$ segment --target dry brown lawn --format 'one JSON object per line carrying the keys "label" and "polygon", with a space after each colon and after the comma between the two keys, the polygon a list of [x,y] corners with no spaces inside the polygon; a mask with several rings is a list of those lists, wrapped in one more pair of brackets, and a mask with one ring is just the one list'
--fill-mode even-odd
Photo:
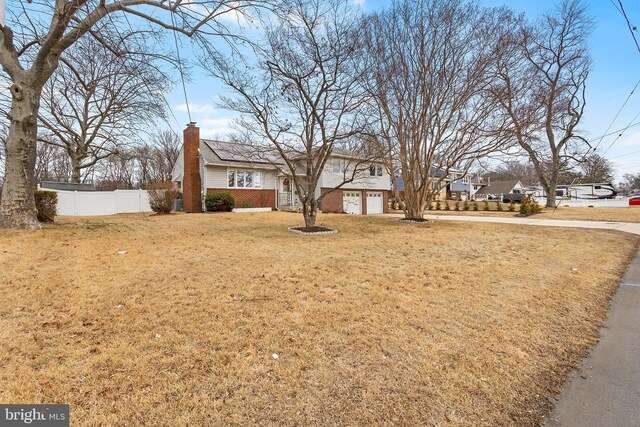
{"label": "dry brown lawn", "polygon": [[[560,207],[556,209],[544,208],[541,213],[531,218],[542,219],[607,221],[620,222],[631,222],[635,223],[640,222],[640,207],[602,208],[572,207]],[[516,205],[516,212],[507,212],[508,204],[503,204],[504,212],[478,210],[480,211],[454,211],[454,203],[450,203],[451,211],[439,210],[433,210],[427,211],[427,214],[436,215],[459,215],[482,216],[505,217],[513,217],[518,213],[519,205]],[[480,201],[480,210],[483,205]],[[492,205],[490,209],[496,209]],[[397,211],[397,213],[402,213],[402,211]]]}
{"label": "dry brown lawn", "polygon": [[439,222],[432,226],[402,224],[391,218],[321,215],[319,223],[339,228],[339,235],[301,236],[288,233],[286,227],[302,223],[300,214],[276,214],[137,216],[68,220],[36,232],[0,231],[0,402],[70,403],[73,426],[196,425],[424,425],[479,426],[536,425],[548,409],[547,397],[558,392],[567,374],[596,342],[612,293],[639,240],[624,234],[600,231]]}

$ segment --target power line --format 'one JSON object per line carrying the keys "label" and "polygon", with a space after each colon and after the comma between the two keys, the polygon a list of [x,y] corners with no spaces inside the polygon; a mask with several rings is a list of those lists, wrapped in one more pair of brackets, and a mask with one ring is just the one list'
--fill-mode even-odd
{"label": "power line", "polygon": [[626,130],[630,128],[632,123],[640,116],[640,111],[629,123],[625,128],[623,128],[621,132],[608,147],[603,153],[603,157],[611,148],[622,136]]}
{"label": "power line", "polygon": [[[640,80],[638,80],[634,87],[618,111],[606,130],[604,135],[600,138],[594,149],[594,153],[595,152],[602,142],[604,138],[608,133],[615,122],[621,113],[622,111],[626,106],[628,102],[635,92],[635,91],[640,85]],[[624,130],[628,129],[631,126],[627,126]]]}
{"label": "power line", "polygon": [[638,122],[633,123],[627,127],[618,129],[619,130],[612,131],[610,132],[597,137],[591,138],[593,139],[588,140],[588,144],[596,141],[602,138],[620,133],[620,132],[629,128],[634,127],[640,125],[640,121],[636,121]]}
{"label": "power line", "polygon": [[619,158],[626,157],[631,155],[640,153],[640,150],[636,151],[635,151],[621,155],[616,156],[612,157],[609,158],[609,160],[617,159]]}
{"label": "power line", "polygon": [[[188,115],[189,121],[192,122],[190,111],[190,107],[188,99],[184,73],[182,66],[182,62],[179,48],[177,35],[175,30],[172,30],[173,35],[174,39],[177,56],[178,62],[178,69],[180,73],[182,86]],[[172,23],[174,28],[178,26],[175,21],[174,13],[170,12]]]}
{"label": "power line", "polygon": [[640,44],[639,44],[634,32],[634,31],[638,29],[634,26],[632,26],[625,11],[621,0],[617,0],[620,6],[620,11],[624,17],[627,23],[628,27],[636,46],[638,51],[640,52]]}

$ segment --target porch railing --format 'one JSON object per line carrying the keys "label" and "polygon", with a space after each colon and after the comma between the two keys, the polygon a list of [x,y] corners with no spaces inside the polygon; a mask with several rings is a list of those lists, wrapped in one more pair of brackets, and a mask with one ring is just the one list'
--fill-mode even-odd
{"label": "porch railing", "polygon": [[293,206],[292,193],[284,193],[278,192],[278,206]]}

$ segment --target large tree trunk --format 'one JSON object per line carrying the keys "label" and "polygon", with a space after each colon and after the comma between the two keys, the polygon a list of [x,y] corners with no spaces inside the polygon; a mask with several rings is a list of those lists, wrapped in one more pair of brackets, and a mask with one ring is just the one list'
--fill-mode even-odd
{"label": "large tree trunk", "polygon": [[316,200],[312,198],[312,200],[306,201],[303,204],[303,212],[305,223],[305,227],[314,227],[316,223],[317,209],[317,205]]}
{"label": "large tree trunk", "polygon": [[546,202],[546,207],[549,208],[555,208],[556,205],[555,200],[556,198],[557,180],[550,180],[547,189],[545,189],[547,195]]}
{"label": "large tree trunk", "polygon": [[71,156],[71,163],[72,171],[71,182],[76,183],[81,183],[81,172],[80,161],[77,157]]}
{"label": "large tree trunk", "polygon": [[10,87],[13,98],[9,115],[10,123],[6,144],[5,176],[0,205],[0,228],[40,228],[37,218],[34,195],[35,185],[34,173],[36,157],[37,117],[40,99],[40,90],[22,80]]}
{"label": "large tree trunk", "polygon": [[405,190],[403,199],[405,207],[404,214],[406,219],[422,219],[425,213],[425,209],[426,205],[422,200],[424,199],[417,194],[410,194]]}

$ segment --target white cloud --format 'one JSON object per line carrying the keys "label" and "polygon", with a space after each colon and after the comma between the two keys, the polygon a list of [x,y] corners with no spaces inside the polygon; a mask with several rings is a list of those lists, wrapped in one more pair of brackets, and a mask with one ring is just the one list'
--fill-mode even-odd
{"label": "white cloud", "polygon": [[351,0],[353,4],[359,7],[364,7],[366,2],[366,0]]}
{"label": "white cloud", "polygon": [[184,112],[190,111],[193,114],[212,114],[216,113],[216,109],[212,105],[206,104],[195,104],[189,103],[188,107],[187,109],[187,104],[180,104],[173,108],[177,111]]}

